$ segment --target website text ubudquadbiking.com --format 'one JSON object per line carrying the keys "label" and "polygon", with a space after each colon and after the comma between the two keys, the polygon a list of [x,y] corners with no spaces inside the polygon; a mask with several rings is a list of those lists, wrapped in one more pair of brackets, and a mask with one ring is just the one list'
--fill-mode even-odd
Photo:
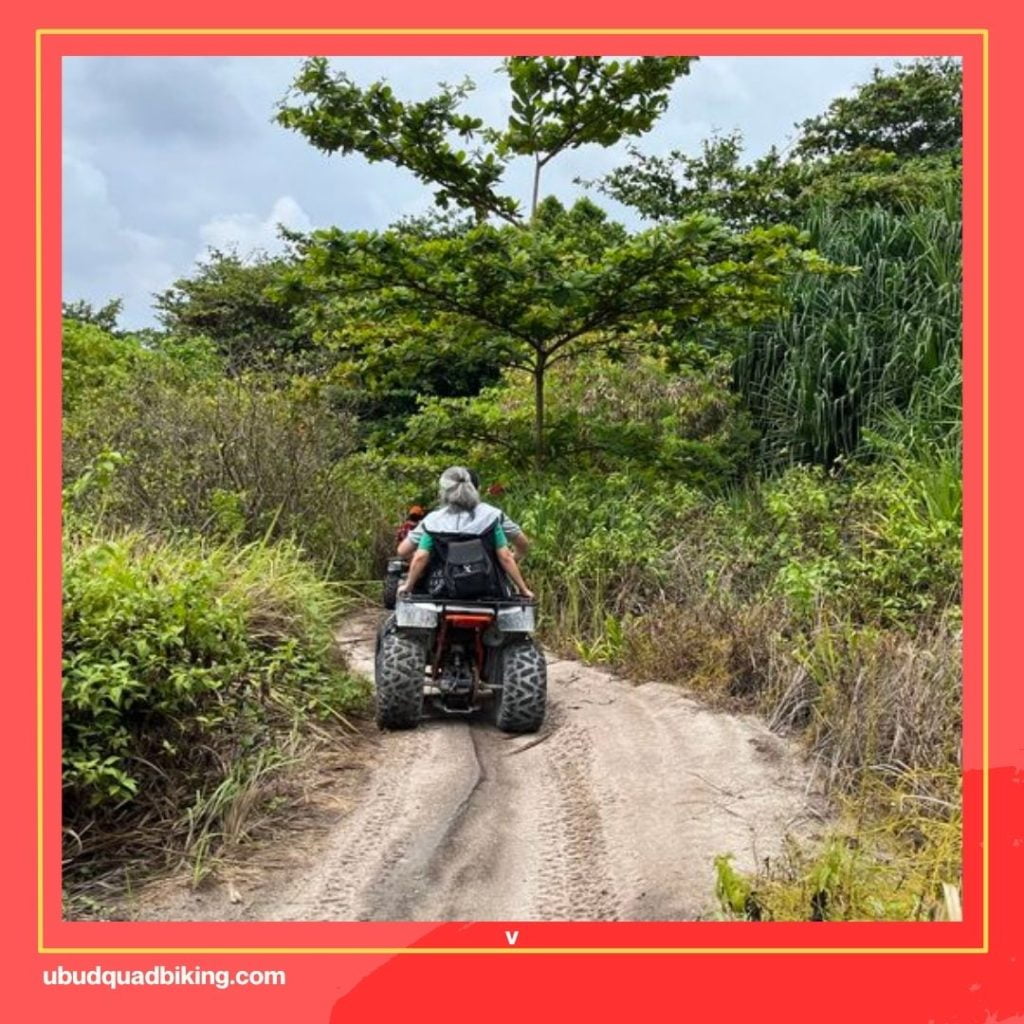
{"label": "website text ubudquadbiking.com", "polygon": [[224,989],[236,986],[286,986],[286,972],[282,970],[240,970],[214,969],[179,965],[172,967],[160,965],[144,969],[112,969],[99,966],[83,969],[71,969],[60,965],[42,972],[42,984],[54,986],[100,986],[115,990],[122,987],[143,986],[206,986]]}

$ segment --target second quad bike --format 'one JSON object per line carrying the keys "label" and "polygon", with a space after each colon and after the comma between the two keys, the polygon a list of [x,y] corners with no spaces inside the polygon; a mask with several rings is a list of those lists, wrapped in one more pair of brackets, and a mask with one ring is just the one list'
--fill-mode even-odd
{"label": "second quad bike", "polygon": [[452,599],[413,594],[396,599],[393,612],[378,630],[375,658],[376,720],[382,729],[416,728],[428,707],[443,714],[468,715],[488,705],[499,728],[510,733],[536,732],[543,723],[546,705],[547,676],[545,658],[533,635],[535,628],[535,608],[532,601],[514,597],[467,599]]}
{"label": "second quad bike", "polygon": [[388,560],[383,590],[383,603],[385,608],[391,610],[395,608],[397,596],[397,591],[402,579],[408,568],[408,560],[396,557]]}

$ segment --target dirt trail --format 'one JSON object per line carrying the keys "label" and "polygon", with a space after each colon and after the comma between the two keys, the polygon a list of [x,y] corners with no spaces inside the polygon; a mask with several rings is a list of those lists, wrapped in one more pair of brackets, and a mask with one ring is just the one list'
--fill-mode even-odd
{"label": "dirt trail", "polygon": [[[296,851],[297,865],[271,873],[234,903],[223,895],[151,908],[146,916],[167,919],[328,920],[683,920],[706,915],[713,905],[715,855],[732,852],[737,868],[748,868],[777,853],[786,832],[805,833],[814,817],[807,772],[796,752],[754,718],[711,711],[668,684],[637,685],[574,661],[549,659],[549,713],[540,734],[508,737],[486,721],[430,720],[414,731],[384,734],[372,753],[354,805],[312,849]],[[352,619],[338,635],[356,669],[372,674],[372,649],[376,615]]]}

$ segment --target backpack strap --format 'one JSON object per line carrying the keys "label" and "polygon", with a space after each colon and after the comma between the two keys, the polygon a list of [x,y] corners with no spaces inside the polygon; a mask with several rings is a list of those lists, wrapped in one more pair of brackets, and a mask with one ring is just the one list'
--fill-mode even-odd
{"label": "backpack strap", "polygon": [[[497,518],[481,533],[456,532],[433,532],[423,528],[431,537],[433,542],[430,561],[427,568],[428,590],[437,597],[441,588],[447,583],[449,587],[453,585],[453,574],[458,572],[457,567],[450,563],[450,552],[453,545],[458,545],[460,549],[465,545],[478,544],[477,550],[482,549],[490,568],[491,583],[488,588],[496,592],[505,590],[504,574],[496,554],[495,532],[499,522]],[[465,551],[459,551],[459,556],[464,555]],[[448,596],[456,596],[453,592]],[[463,561],[460,557],[456,561]]]}
{"label": "backpack strap", "polygon": [[456,532],[437,532],[431,531],[424,527],[424,532],[432,537],[433,543],[432,554],[437,553],[443,558],[447,557],[448,547],[451,543],[474,540],[481,540],[491,555],[495,558],[496,552],[495,532],[500,521],[496,518],[482,533]]}

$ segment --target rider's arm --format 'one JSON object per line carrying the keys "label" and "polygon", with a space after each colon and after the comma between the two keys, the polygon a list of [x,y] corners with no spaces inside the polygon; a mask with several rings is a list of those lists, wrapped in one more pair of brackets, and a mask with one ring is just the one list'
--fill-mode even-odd
{"label": "rider's arm", "polygon": [[396,554],[402,558],[409,558],[418,548],[425,532],[422,523],[417,523],[398,544]]}
{"label": "rider's arm", "polygon": [[496,552],[503,569],[512,580],[521,595],[530,598],[534,596],[527,586],[510,547],[506,545],[498,548]]}
{"label": "rider's arm", "polygon": [[419,548],[414,553],[405,579],[397,589],[400,594],[411,592],[422,574],[430,558],[430,549]]}
{"label": "rider's arm", "polygon": [[525,556],[529,548],[529,541],[524,532],[520,530],[521,531],[513,535],[508,535],[511,542],[513,556],[517,562],[522,560]]}
{"label": "rider's arm", "polygon": [[511,545],[513,555],[516,561],[521,561],[525,556],[529,548],[529,540],[520,526],[505,514],[501,513],[500,525],[503,531]]}

